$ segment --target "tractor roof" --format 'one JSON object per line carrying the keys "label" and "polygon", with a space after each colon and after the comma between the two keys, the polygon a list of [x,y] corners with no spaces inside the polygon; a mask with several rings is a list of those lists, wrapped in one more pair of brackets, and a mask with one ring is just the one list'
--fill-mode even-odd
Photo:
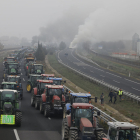
{"label": "tractor roof", "polygon": [[5,89],[0,89],[0,92],[7,91],[11,91],[15,93],[19,92],[17,90]]}
{"label": "tractor roof", "polygon": [[53,83],[53,80],[37,80],[38,82],[43,83]]}
{"label": "tractor roof", "polygon": [[28,57],[25,59],[34,59],[34,57]]}
{"label": "tractor roof", "polygon": [[116,129],[118,128],[123,129],[138,129],[139,127],[128,122],[109,122],[107,123],[110,127],[111,126]]}
{"label": "tractor roof", "polygon": [[44,86],[52,89],[63,89],[63,86],[59,85],[46,85]]}
{"label": "tractor roof", "polygon": [[41,76],[42,75],[32,74],[28,74],[31,76],[35,76],[33,77],[37,76]]}
{"label": "tractor roof", "polygon": [[73,103],[72,106],[73,108],[86,109],[93,109],[93,105],[86,103]]}
{"label": "tractor roof", "polygon": [[49,77],[49,80],[59,80],[57,81],[61,80],[62,82],[62,78],[58,78],[54,77],[55,78]]}
{"label": "tractor roof", "polygon": [[18,84],[15,82],[2,82],[2,84]]}
{"label": "tractor roof", "polygon": [[18,65],[18,63],[13,63],[15,62],[11,63],[8,63],[8,65]]}
{"label": "tractor roof", "polygon": [[9,75],[6,77],[14,77],[19,78],[21,76],[13,75]]}
{"label": "tractor roof", "polygon": [[41,76],[48,77],[54,77],[54,74],[41,74]]}
{"label": "tractor roof", "polygon": [[44,65],[42,64],[33,64],[36,65]]}
{"label": "tractor roof", "polygon": [[91,94],[87,93],[69,93],[73,96],[80,97],[91,97]]}
{"label": "tractor roof", "polygon": [[14,59],[16,57],[6,57],[9,58],[13,58]]}

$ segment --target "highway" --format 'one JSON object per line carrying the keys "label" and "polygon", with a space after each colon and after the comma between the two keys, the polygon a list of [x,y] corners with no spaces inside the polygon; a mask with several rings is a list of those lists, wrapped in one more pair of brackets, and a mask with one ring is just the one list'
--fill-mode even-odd
{"label": "highway", "polygon": [[[26,77],[24,71],[23,66],[23,62],[21,59],[20,64],[21,62],[21,68],[20,66],[21,71],[21,75],[23,90],[24,91],[23,96],[23,100],[21,101],[22,115],[22,122],[21,127],[12,126],[8,125],[0,125],[0,139],[3,140],[61,140],[61,128],[62,120],[61,118],[57,118],[53,116],[49,118],[45,118],[42,113],[41,115],[38,109],[37,111],[34,107],[31,107],[30,102],[31,94],[26,92],[26,90],[27,76]],[[3,65],[1,61],[0,66],[0,74],[1,72],[0,78],[0,82],[2,82]]]}
{"label": "highway", "polygon": [[[78,57],[75,53],[73,49],[68,49],[70,48],[63,50],[58,53],[58,59],[64,63],[65,64],[73,68],[78,71],[87,75],[91,77],[98,78],[96,79],[102,80],[107,83],[111,85],[115,86],[133,94],[137,95],[138,97],[140,94],[140,81],[133,79],[130,78],[120,74],[118,74],[114,72],[110,71],[106,69],[104,69],[96,65],[90,63]],[[65,55],[65,53],[68,53],[68,56]]]}

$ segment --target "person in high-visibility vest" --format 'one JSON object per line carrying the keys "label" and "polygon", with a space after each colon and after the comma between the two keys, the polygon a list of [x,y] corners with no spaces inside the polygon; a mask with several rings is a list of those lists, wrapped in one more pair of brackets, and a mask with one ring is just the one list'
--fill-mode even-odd
{"label": "person in high-visibility vest", "polygon": [[120,89],[118,93],[118,94],[120,98],[120,102],[123,94],[123,91]]}

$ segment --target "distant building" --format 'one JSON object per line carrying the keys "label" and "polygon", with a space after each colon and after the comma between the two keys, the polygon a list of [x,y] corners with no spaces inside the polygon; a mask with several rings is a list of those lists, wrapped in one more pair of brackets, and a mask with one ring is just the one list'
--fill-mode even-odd
{"label": "distant building", "polygon": [[137,43],[139,40],[139,36],[136,32],[132,37],[132,51],[133,49],[136,53],[137,51]]}
{"label": "distant building", "polygon": [[140,57],[140,38],[137,43],[137,55],[139,55]]}

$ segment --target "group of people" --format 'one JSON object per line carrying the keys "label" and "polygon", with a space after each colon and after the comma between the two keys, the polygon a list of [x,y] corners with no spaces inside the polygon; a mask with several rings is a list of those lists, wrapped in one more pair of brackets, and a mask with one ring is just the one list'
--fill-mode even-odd
{"label": "group of people", "polygon": [[[117,91],[112,92],[114,91],[111,90],[108,96],[109,98],[110,96],[109,102],[111,102],[112,104],[112,99],[114,98],[114,102],[113,102],[115,104],[117,100],[117,96],[118,94],[121,102],[122,99],[123,91],[120,89],[117,93]],[[100,97],[101,103],[102,106],[104,102],[104,94],[102,93]]]}

